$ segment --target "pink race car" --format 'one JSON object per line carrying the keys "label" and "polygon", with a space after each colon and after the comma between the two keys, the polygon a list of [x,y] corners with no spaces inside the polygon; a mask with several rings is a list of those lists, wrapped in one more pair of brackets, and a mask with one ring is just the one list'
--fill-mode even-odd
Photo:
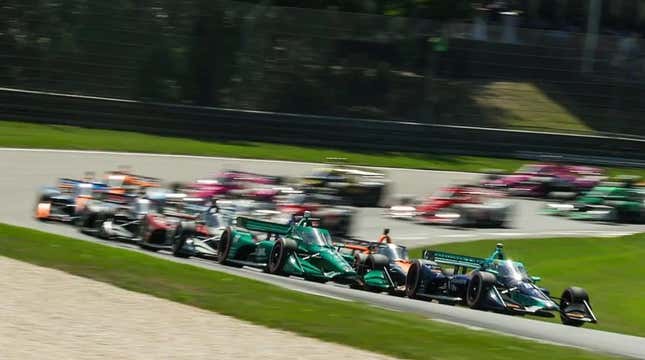
{"label": "pink race car", "polygon": [[573,197],[582,192],[590,190],[605,178],[603,169],[585,166],[577,166],[557,164],[529,164],[522,167],[512,174],[508,175],[494,176],[490,176],[482,181],[480,185],[490,188],[505,190],[511,195],[520,196],[541,197],[560,196],[569,195]]}
{"label": "pink race car", "polygon": [[267,185],[276,185],[281,183],[281,179],[277,177],[263,175],[238,171],[226,171],[210,179],[200,179],[186,186],[185,190],[191,197],[206,198],[219,198],[231,195],[243,193],[248,193],[258,197],[273,197],[277,192],[271,189],[266,188]]}

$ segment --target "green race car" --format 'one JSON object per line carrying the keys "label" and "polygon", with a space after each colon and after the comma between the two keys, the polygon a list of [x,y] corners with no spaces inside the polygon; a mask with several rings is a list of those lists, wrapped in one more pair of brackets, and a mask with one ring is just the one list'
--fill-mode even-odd
{"label": "green race car", "polygon": [[547,204],[544,212],[551,215],[567,216],[573,219],[584,220],[590,220],[614,222],[620,222],[641,223],[645,222],[645,188],[634,186],[627,183],[617,182],[607,182],[595,187],[590,191],[580,196],[572,203],[551,203]]}
{"label": "green race car", "polygon": [[219,263],[234,266],[249,266],[264,269],[267,273],[299,276],[311,281],[322,282],[333,281],[345,284],[353,284],[357,279],[357,275],[353,268],[339,252],[332,242],[330,233],[326,230],[312,226],[312,220],[307,212],[298,223],[289,225],[243,217],[237,217],[236,226],[227,228],[223,233],[218,243],[218,252],[217,259]]}

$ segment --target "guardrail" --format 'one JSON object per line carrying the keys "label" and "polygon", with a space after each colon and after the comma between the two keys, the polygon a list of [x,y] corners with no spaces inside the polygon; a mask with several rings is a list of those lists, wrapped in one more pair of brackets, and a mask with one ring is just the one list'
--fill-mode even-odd
{"label": "guardrail", "polygon": [[529,158],[538,158],[545,154],[563,156],[570,156],[578,162],[594,163],[601,158],[603,163],[626,164],[645,167],[645,140],[621,137],[593,136],[427,124],[423,123],[387,121],[251,111],[125,100],[0,88],[0,114],[2,119],[72,125],[94,128],[125,130],[212,140],[238,140],[274,142],[301,145],[325,146],[368,151],[406,151]]}

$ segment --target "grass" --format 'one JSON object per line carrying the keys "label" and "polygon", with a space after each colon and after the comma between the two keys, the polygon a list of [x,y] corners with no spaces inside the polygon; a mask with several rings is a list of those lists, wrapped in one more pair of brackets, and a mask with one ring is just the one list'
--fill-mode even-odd
{"label": "grass", "polygon": [[274,328],[278,328],[329,341],[409,359],[471,359],[473,354],[486,359],[506,359],[514,357],[561,359],[593,359],[606,357],[576,349],[550,345],[434,322],[414,315],[387,311],[357,303],[341,301],[299,293],[256,281],[165,260],[138,253],[18,227],[0,224],[0,255],[112,284],[130,290],[145,293],[224,314]]}
{"label": "grass", "polygon": [[497,108],[497,120],[502,128],[542,131],[567,132],[574,133],[594,133],[595,131],[564,107],[551,99],[540,89],[531,83],[513,82],[493,82],[482,86],[481,90],[473,95],[474,101],[483,108]]}
{"label": "grass", "polygon": [[[542,277],[541,285],[551,290],[555,296],[559,296],[564,289],[572,285],[584,287],[590,295],[590,299],[599,323],[588,327],[640,336],[645,336],[645,282],[643,260],[645,256],[645,233],[616,238],[565,238],[531,239],[519,241],[510,241],[505,243],[505,251],[508,256],[524,263],[530,274]],[[432,247],[433,249],[486,258],[492,251],[497,241],[492,240],[474,242],[445,244]],[[415,249],[410,251],[412,257],[420,257],[422,249]]]}
{"label": "grass", "polygon": [[[375,166],[477,172],[492,168],[509,171],[515,170],[527,161],[515,159],[505,159],[482,157],[391,152],[387,153],[377,153],[355,152],[326,148],[308,147],[252,142],[208,142],[181,138],[150,135],[132,132],[89,129],[71,126],[34,124],[21,122],[0,121],[0,147],[94,150],[196,155],[247,158],[284,160],[311,162],[322,162],[326,157],[347,158],[350,164]],[[645,169],[613,168],[609,170],[610,175],[628,174],[645,177]]]}
{"label": "grass", "polygon": [[[645,135],[645,128],[639,120],[641,114],[634,102],[628,99],[630,90],[610,87],[615,93],[601,95],[594,91],[601,91],[597,85],[587,88],[580,85],[555,82],[544,82],[473,80],[435,80],[432,89],[436,96],[440,117],[437,121],[444,124],[490,127],[497,128],[581,134],[618,133],[627,136],[641,137]],[[610,98],[621,99],[621,105],[617,108]],[[626,94],[620,93],[627,90]]]}

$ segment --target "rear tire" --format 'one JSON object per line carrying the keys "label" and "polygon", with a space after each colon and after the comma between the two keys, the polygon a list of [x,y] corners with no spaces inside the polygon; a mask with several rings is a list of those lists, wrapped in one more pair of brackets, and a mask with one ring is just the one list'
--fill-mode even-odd
{"label": "rear tire", "polygon": [[363,276],[366,272],[365,263],[367,259],[368,255],[361,253],[355,253],[354,258],[353,267],[359,276]]}
{"label": "rear tire", "polygon": [[486,272],[474,271],[468,284],[466,292],[466,302],[469,307],[475,309],[482,309],[486,295],[491,288],[495,283],[496,280],[495,275]]}
{"label": "rear tire", "polygon": [[143,217],[141,221],[140,230],[140,240],[138,244],[140,248],[154,252],[156,252],[159,250],[157,248],[149,246],[147,243],[149,227],[149,223],[147,217]]}
{"label": "rear tire", "polygon": [[365,262],[365,269],[368,271],[375,270],[379,270],[383,269],[389,264],[389,260],[386,256],[378,254],[373,254],[369,256],[368,256]]}
{"label": "rear tire", "polygon": [[323,284],[329,281],[328,279],[319,278],[311,277],[305,277],[304,279],[308,281],[310,281]]}
{"label": "rear tire", "polygon": [[95,227],[94,225],[98,216],[98,214],[94,213],[90,213],[82,218],[80,227],[80,231],[85,234],[91,235],[95,235],[94,231],[93,231]]}
{"label": "rear tire", "polygon": [[[569,287],[563,291],[561,296],[560,307],[561,311],[565,311],[563,310],[570,305],[575,304],[582,304],[584,300],[588,303],[590,308],[589,297],[587,293],[583,288],[577,287]],[[560,316],[561,322],[565,325],[577,327],[584,325],[584,321],[570,319],[566,317],[561,313]]]}

